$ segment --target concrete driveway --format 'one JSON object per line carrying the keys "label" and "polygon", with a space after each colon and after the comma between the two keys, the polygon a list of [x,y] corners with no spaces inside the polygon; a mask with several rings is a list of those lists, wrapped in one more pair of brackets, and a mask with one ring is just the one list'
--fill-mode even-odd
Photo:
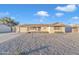
{"label": "concrete driveway", "polygon": [[15,38],[23,34],[24,33],[1,33],[0,36],[0,43],[1,43],[8,40]]}

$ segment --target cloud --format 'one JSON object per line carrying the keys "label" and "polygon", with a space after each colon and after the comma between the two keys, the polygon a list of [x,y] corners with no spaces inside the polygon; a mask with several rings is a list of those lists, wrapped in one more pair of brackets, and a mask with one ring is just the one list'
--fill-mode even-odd
{"label": "cloud", "polygon": [[38,11],[35,15],[46,17],[50,16],[49,15],[48,12],[44,11]]}
{"label": "cloud", "polygon": [[61,11],[68,12],[72,12],[76,10],[77,8],[77,6],[75,5],[68,5],[61,7],[62,6],[58,6],[54,9]]}
{"label": "cloud", "polygon": [[73,20],[79,20],[79,17],[77,16],[72,17]]}
{"label": "cloud", "polygon": [[45,22],[46,21],[46,17],[50,16],[49,15],[47,11],[39,11],[37,12],[33,15],[41,16],[36,18],[38,18],[37,21],[41,23]]}
{"label": "cloud", "polygon": [[64,13],[56,13],[55,16],[60,17],[64,15]]}

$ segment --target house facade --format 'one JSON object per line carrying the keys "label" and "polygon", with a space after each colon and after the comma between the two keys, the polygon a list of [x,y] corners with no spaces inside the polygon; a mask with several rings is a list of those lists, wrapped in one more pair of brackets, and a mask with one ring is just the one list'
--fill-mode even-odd
{"label": "house facade", "polygon": [[65,33],[65,25],[62,23],[56,23],[52,24],[30,24],[20,25],[16,26],[16,32],[39,32],[52,33]]}
{"label": "house facade", "polygon": [[72,27],[72,32],[79,32],[79,25],[77,24],[73,24]]}

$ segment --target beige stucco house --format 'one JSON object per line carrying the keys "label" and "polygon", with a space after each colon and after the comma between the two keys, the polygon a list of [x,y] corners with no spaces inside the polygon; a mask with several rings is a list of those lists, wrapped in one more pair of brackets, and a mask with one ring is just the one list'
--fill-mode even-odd
{"label": "beige stucco house", "polygon": [[79,32],[79,25],[77,24],[73,24],[72,27],[72,32]]}
{"label": "beige stucco house", "polygon": [[62,23],[56,23],[52,24],[28,24],[20,25],[16,26],[16,32],[40,32],[53,33],[65,33],[65,25]]}

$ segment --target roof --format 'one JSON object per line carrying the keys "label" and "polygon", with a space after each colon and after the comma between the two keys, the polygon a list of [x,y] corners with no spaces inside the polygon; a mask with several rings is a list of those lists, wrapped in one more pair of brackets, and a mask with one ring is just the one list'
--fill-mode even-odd
{"label": "roof", "polygon": [[30,26],[34,27],[32,26],[36,27],[40,27],[45,26],[50,27],[48,26],[52,26],[56,27],[54,26],[62,27],[66,26],[62,23],[54,23],[52,24],[27,24],[19,25],[17,26],[23,27],[27,26],[30,27],[28,26],[32,27]]}
{"label": "roof", "polygon": [[62,23],[54,23],[49,26],[60,27],[64,27],[66,25]]}
{"label": "roof", "polygon": [[23,27],[28,26],[32,27],[30,26],[34,27],[32,26],[36,27],[47,26],[49,26],[49,24],[25,24],[21,25],[17,25]]}
{"label": "roof", "polygon": [[74,25],[70,25],[73,27],[79,27],[79,24],[72,24]]}

